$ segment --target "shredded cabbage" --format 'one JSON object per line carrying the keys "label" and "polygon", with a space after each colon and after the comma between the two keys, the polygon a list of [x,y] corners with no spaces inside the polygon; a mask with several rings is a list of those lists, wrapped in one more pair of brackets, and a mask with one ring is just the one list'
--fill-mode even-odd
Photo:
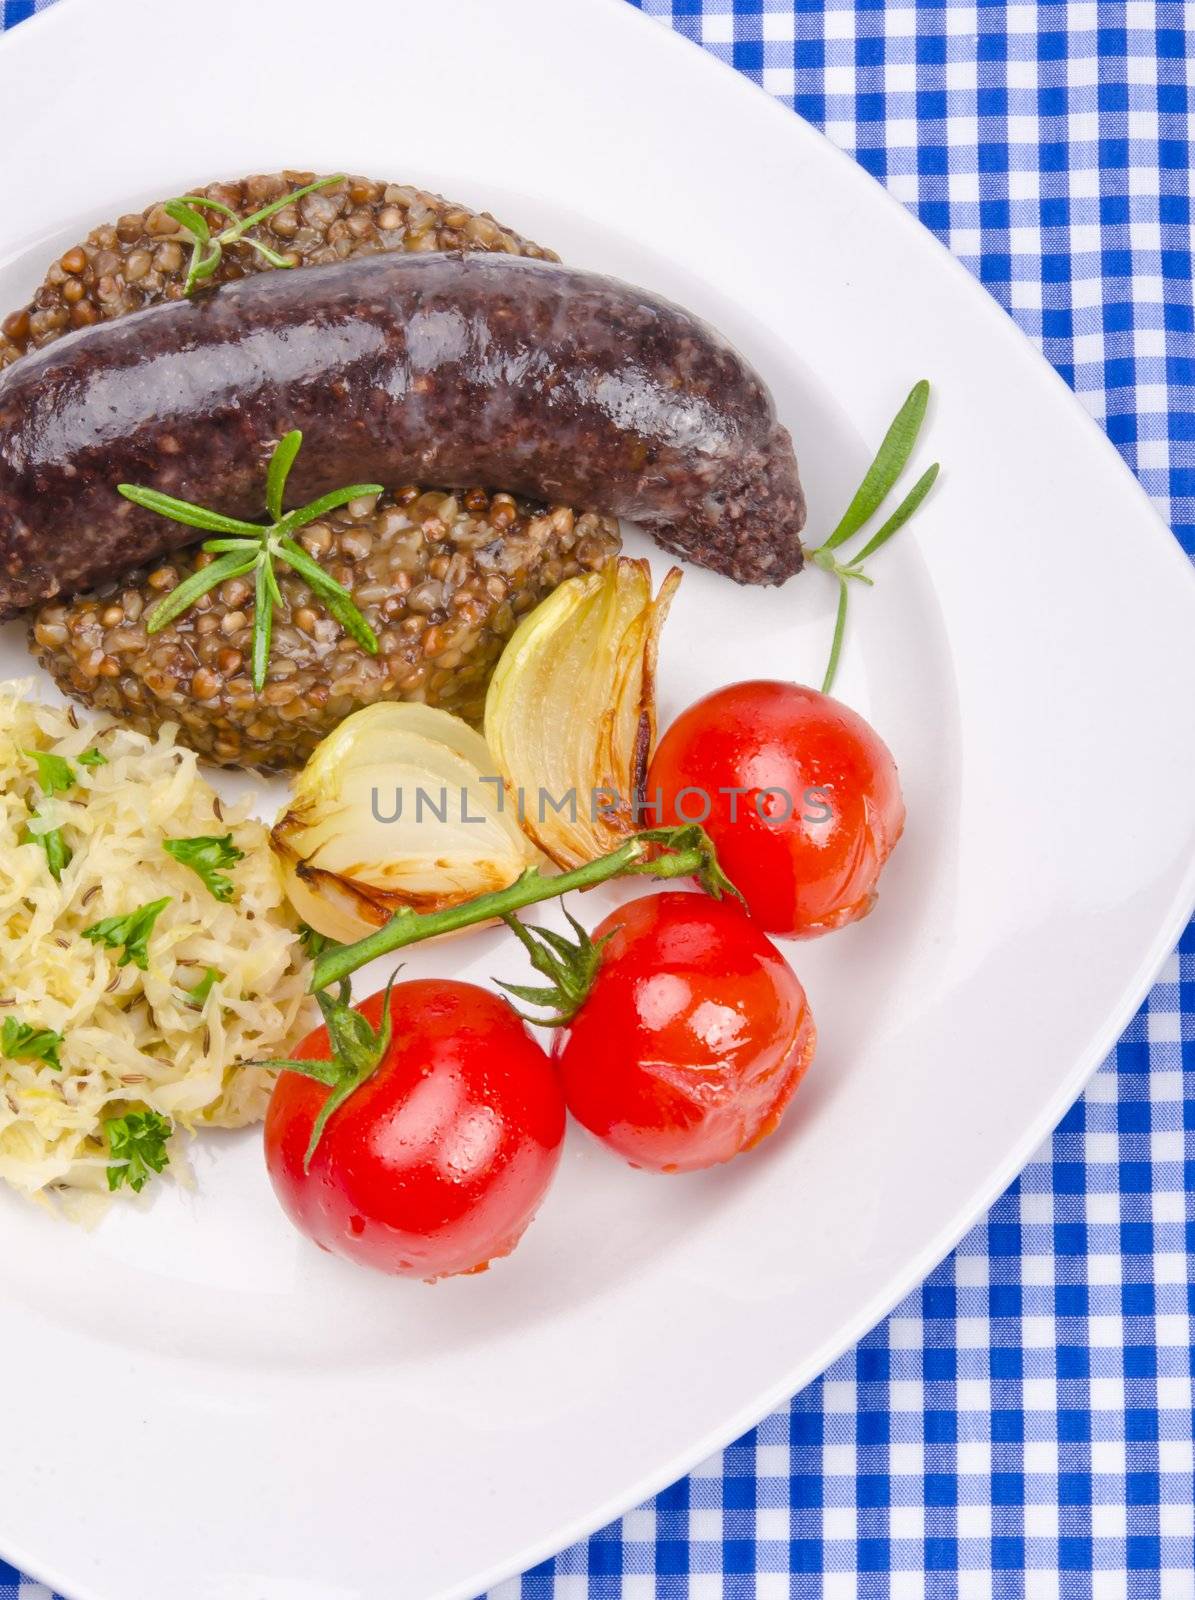
{"label": "shredded cabbage", "polygon": [[[247,803],[225,807],[198,771],[195,754],[176,745],[171,725],[154,738],[28,701],[29,682],[9,682],[0,689],[0,1021],[61,1034],[60,1071],[46,1060],[0,1054],[0,1177],[30,1196],[74,1189],[107,1192],[110,1155],[104,1124],[133,1110],[152,1109],[172,1121],[171,1167],[183,1172],[182,1135],[206,1127],[239,1127],[263,1116],[273,1075],[231,1065],[245,1059],[283,1057],[314,1020],[296,922],[286,902],[265,827],[247,815]],[[243,856],[230,870],[235,894],[222,904],[197,873],[164,851],[163,840],[229,833]],[[169,895],[147,942],[148,970],[121,961],[122,949],[81,936],[99,920],[126,914]],[[34,750],[66,758],[74,778],[70,787],[47,797]],[[57,828],[70,855],[56,882],[42,836]],[[201,1002],[185,992],[203,984],[210,968],[217,975]]]}

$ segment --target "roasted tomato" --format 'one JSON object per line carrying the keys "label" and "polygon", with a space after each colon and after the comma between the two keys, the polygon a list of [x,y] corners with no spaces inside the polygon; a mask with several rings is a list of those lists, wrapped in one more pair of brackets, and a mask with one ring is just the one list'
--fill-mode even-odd
{"label": "roasted tomato", "polygon": [[672,891],[645,896],[613,912],[593,933],[598,965],[588,995],[553,1045],[569,1109],[584,1126],[635,1166],[672,1172],[701,1168],[727,1161],[773,1132],[813,1055],[816,1033],[803,988],[782,956],[734,902],[713,900],[702,894]]}
{"label": "roasted tomato", "polygon": [[[566,1115],[559,1079],[548,1058],[508,1003],[487,991],[461,981],[430,979],[397,983],[389,993],[390,1037],[382,1033],[385,995],[378,993],[352,1010],[367,1028],[343,1012],[337,1033],[347,1040],[346,1076],[322,1082],[305,1074],[332,1056],[328,1027],[315,1030],[298,1049],[296,1067],[311,1061],[312,1069],[284,1071],[277,1080],[264,1126],[268,1171],[282,1207],[301,1232],[325,1249],[382,1271],[426,1279],[477,1271],[512,1250],[532,1218],[557,1168]],[[311,1150],[318,1117],[331,1096],[349,1092],[332,1111]],[[354,1062],[354,1027],[364,1055]]]}
{"label": "roasted tomato", "polygon": [[905,812],[895,762],[887,747],[862,717],[842,703],[811,688],[787,682],[757,680],[719,688],[690,707],[667,730],[651,763],[647,785],[648,808],[660,801],[660,823],[701,822],[714,843],[721,867],[743,895],[754,920],[769,933],[812,937],[864,917],[874,903],[878,877],[904,826]]}

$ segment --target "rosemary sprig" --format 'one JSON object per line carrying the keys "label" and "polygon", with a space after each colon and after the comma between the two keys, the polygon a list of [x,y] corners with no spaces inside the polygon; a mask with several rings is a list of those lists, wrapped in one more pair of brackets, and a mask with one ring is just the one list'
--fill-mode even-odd
{"label": "rosemary sprig", "polygon": [[[342,181],[344,174],[336,174],[312,182],[274,201],[244,218],[224,203],[202,196],[186,195],[164,202],[163,209],[182,229],[191,235],[192,253],[183,290],[184,296],[190,296],[200,283],[214,275],[220,264],[224,249],[234,244],[243,243],[251,247],[273,268],[289,269],[294,263],[258,239],[249,235],[248,230],[311,193]],[[209,210],[231,219],[228,225],[215,235],[199,208]]]}
{"label": "rosemary sprig", "polygon": [[900,478],[912,454],[926,414],[930,392],[930,384],[923,379],[914,386],[890,426],[875,457],[838,525],[811,555],[812,562],[836,578],[839,588],[834,633],[821,692],[829,693],[835,680],[844,638],[851,581],[859,581],[871,587],[873,580],[862,570],[862,564],[892,538],[912,516],[929,493],[939,473],[939,463],[931,465],[872,538],[849,561],[839,561],[833,552],[857,533],[872,519]]}
{"label": "rosemary sprig", "polygon": [[299,575],[343,629],[369,654],[378,654],[378,638],[354,602],[349,591],[327,574],[292,536],[303,527],[358,497],[381,494],[381,484],[354,484],[325,495],[287,514],[282,510],[287,478],[303,441],[301,431],[294,430],[284,435],[275,448],[267,472],[266,499],[270,523],[264,526],[231,518],[149,488],[119,484],[118,493],[135,504],[180,523],[219,535],[204,542],[202,549],[217,558],[193,572],[160,601],[146,617],[147,634],[157,634],[212,589],[229,580],[254,574],[255,612],[251,673],[255,691],[260,694],[266,679],[275,607],[283,602],[273,564],[278,558]]}

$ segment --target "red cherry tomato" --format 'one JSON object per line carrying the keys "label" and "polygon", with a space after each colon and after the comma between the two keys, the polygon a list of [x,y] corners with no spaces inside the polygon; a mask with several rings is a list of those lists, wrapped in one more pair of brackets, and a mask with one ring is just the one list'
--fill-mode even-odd
{"label": "red cherry tomato", "polygon": [[760,680],[728,686],[711,693],[685,711],[666,732],[649,766],[647,804],[662,800],[661,823],[701,822],[713,841],[722,868],[743,894],[754,920],[770,933],[812,937],[864,917],[874,902],[879,874],[903,829],[905,813],[896,766],[887,746],[859,715],[834,698],[794,683]]}
{"label": "red cherry tomato", "polygon": [[[303,1164],[316,1118],[331,1090],[294,1071],[279,1075],[264,1124],[267,1168],[282,1207],[301,1232],[329,1251],[386,1272],[428,1279],[479,1270],[512,1250],[532,1218],[557,1167],[566,1118],[561,1087],[549,1060],[510,1006],[490,992],[456,980],[418,980],[396,984],[391,993],[392,1040],[378,1068],[329,1118],[307,1172]],[[321,1027],[304,1040],[297,1053],[299,1059],[329,1059],[328,1031]],[[382,1017],[382,993],[355,1007],[376,1030]]]}
{"label": "red cherry tomato", "polygon": [[668,1171],[692,1170],[727,1161],[772,1133],[813,1055],[816,1033],[803,988],[781,955],[735,903],[676,891],[645,896],[613,912],[594,932],[595,943],[609,933],[591,992],[553,1047],[569,1109],[582,1124],[635,1166]]}

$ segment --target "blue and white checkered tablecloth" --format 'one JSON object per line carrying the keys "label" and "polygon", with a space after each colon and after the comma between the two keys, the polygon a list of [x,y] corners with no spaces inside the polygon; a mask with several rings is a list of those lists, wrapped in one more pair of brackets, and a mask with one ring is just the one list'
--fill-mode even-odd
{"label": "blue and white checkered tablecloth", "polygon": [[[788,1406],[654,1501],[518,1580],[498,1586],[486,1600],[847,1600],[1195,1600],[1195,1478],[1192,1362],[1195,1157],[1195,924],[1106,1065],[1015,1185],[918,1292]],[[1195,11],[1165,0],[979,0],[639,0],[644,9],[758,82],[849,151],[950,246],[1046,354],[1104,426],[1190,554],[1195,555],[1195,326],[1192,313],[1191,106]],[[0,1563],[0,1600],[48,1600],[49,1593]],[[5,27],[36,9],[32,0],[0,0]]]}

